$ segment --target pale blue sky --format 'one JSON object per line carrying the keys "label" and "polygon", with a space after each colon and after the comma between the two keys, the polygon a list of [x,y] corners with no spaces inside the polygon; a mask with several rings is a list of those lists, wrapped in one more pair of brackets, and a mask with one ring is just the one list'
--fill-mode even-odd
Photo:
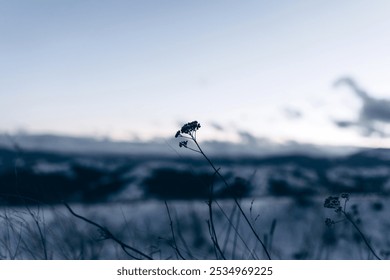
{"label": "pale blue sky", "polygon": [[[46,0],[0,1],[0,131],[13,132],[23,129],[33,133],[54,133],[95,136],[122,139],[164,137],[173,135],[180,123],[196,119],[203,124],[202,137],[239,141],[237,131],[246,131],[258,137],[266,137],[279,142],[290,140],[322,144],[390,146],[387,138],[364,137],[355,129],[341,129],[334,125],[333,119],[357,119],[361,102],[347,87],[333,88],[332,83],[345,74],[353,77],[376,98],[390,98],[390,1],[129,1],[52,1]],[[214,130],[212,122],[224,127],[223,131]],[[291,111],[300,111],[300,117],[291,118]]]}

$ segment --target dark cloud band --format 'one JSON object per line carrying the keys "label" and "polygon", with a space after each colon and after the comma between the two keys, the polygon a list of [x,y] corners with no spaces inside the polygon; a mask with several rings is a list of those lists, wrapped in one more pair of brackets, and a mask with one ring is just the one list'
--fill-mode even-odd
{"label": "dark cloud band", "polygon": [[338,80],[335,84],[335,86],[346,85],[350,87],[358,97],[362,100],[363,104],[361,108],[355,121],[343,120],[339,120],[335,121],[336,125],[341,128],[346,128],[355,127],[359,128],[362,135],[367,136],[374,136],[387,137],[388,135],[383,129],[378,127],[377,123],[390,123],[390,99],[377,99],[373,97],[364,90],[358,86],[356,82],[351,78],[346,77]]}

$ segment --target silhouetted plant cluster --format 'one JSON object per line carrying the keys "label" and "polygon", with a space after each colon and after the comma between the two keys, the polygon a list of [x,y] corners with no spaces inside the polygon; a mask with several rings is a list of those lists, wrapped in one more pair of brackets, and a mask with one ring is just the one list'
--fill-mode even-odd
{"label": "silhouetted plant cluster", "polygon": [[[200,129],[201,125],[196,121],[192,121],[182,126],[182,128],[175,133],[175,138],[182,138],[187,139],[179,142],[179,148],[185,148],[202,155],[211,167],[214,172],[214,175],[220,179],[223,183],[225,187],[225,191],[231,192],[234,203],[250,229],[256,239],[260,244],[267,258],[271,259],[270,254],[265,244],[255,229],[253,223],[249,219],[247,215],[243,209],[238,199],[239,197],[235,196],[235,191],[232,187],[227,181],[225,177],[220,173],[220,168],[217,168],[203,150],[198,142],[196,133]],[[226,213],[224,211],[220,206],[215,198],[213,194],[213,184],[211,184],[208,204],[209,208],[209,219],[208,224],[210,236],[212,241],[214,245],[215,251],[216,256],[225,259],[225,255],[219,243],[214,224],[213,220],[214,212],[212,206],[214,202],[219,208],[222,213],[227,217]],[[188,141],[190,141],[196,146],[193,148],[188,146]],[[226,218],[232,227],[234,226],[229,218]],[[239,234],[237,229],[235,228],[236,233]]]}
{"label": "silhouetted plant cluster", "polygon": [[353,226],[360,236],[368,248],[375,257],[379,260],[381,259],[374,250],[370,244],[367,238],[358,225],[362,222],[358,216],[358,209],[357,205],[352,205],[352,212],[347,211],[347,203],[350,199],[350,195],[347,193],[343,193],[339,196],[330,196],[325,199],[324,206],[326,208],[333,209],[339,216],[343,216],[345,219],[338,220],[336,221],[330,218],[325,218],[325,223],[328,227],[332,227],[341,222],[347,221]]}

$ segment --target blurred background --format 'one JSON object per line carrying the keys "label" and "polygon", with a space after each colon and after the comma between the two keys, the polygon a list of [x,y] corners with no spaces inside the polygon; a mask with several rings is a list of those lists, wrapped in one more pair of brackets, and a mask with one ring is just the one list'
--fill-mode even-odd
{"label": "blurred background", "polygon": [[[344,237],[339,245],[335,234],[325,229],[323,201],[328,195],[346,192],[354,194],[366,218],[366,230],[382,249],[382,258],[390,255],[389,238],[381,234],[389,231],[390,225],[379,218],[387,215],[390,186],[390,53],[390,2],[385,0],[305,1],[105,1],[0,0],[0,201],[2,205],[50,205],[59,211],[62,201],[78,204],[80,213],[107,215],[96,208],[113,207],[122,212],[118,217],[116,228],[124,227],[122,206],[142,214],[127,218],[141,224],[130,231],[141,244],[154,244],[159,228],[140,223],[155,218],[155,211],[165,212],[164,200],[172,200],[172,209],[180,209],[179,214],[192,216],[193,224],[185,225],[188,236],[205,234],[198,258],[210,258],[210,239],[202,218],[203,200],[208,197],[210,181],[214,185],[215,196],[226,201],[228,210],[232,193],[239,196],[247,211],[263,213],[260,232],[281,226],[273,253],[278,258],[373,258],[361,246],[352,229],[340,232]],[[174,133],[186,123],[195,120],[202,125],[196,136],[204,150],[221,170],[233,192],[213,177],[212,170],[200,155],[180,147]],[[108,249],[100,255],[82,255],[86,258],[123,258],[121,254]],[[22,258],[35,257],[36,247],[16,255]],[[237,254],[234,249],[231,258],[253,258],[248,252]],[[169,222],[164,220],[165,236],[169,236]],[[282,234],[296,230],[294,238]],[[53,258],[66,258],[54,250]],[[75,258],[81,252],[74,252],[66,257]],[[173,257],[168,254],[159,252],[161,258]],[[0,257],[11,258],[0,250]],[[304,241],[314,236],[309,246]],[[350,241],[357,249],[350,251]],[[195,205],[182,204],[184,199]],[[333,249],[341,245],[341,252]]]}

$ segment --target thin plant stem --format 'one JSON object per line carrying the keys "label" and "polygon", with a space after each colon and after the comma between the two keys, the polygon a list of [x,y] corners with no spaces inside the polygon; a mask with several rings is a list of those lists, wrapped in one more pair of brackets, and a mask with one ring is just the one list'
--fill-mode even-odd
{"label": "thin plant stem", "polygon": [[[258,241],[259,241],[263,249],[266,254],[268,259],[271,260],[271,257],[263,241],[262,241],[245,213],[242,208],[236,197],[233,196],[233,199],[238,208],[245,220],[248,225]],[[220,177],[227,188],[230,189],[230,187],[226,180],[212,162],[203,151],[199,144],[198,143],[195,137],[192,136],[192,139],[198,148],[200,152],[210,165],[213,169],[216,174]]]}
{"label": "thin plant stem", "polygon": [[[229,243],[230,239],[231,231],[232,228],[233,227],[229,226],[226,232],[225,239],[224,237],[223,250],[225,251],[227,247],[230,242]],[[236,212],[237,207],[235,206],[234,206],[230,214],[229,219],[232,220],[233,220],[234,216]]]}
{"label": "thin plant stem", "polygon": [[73,216],[86,222],[98,228],[103,234],[106,239],[110,239],[119,244],[124,252],[131,257],[135,259],[139,259],[127,251],[130,250],[142,256],[147,259],[152,260],[153,260],[153,258],[137,249],[123,242],[112,234],[107,228],[91,220],[80,215],[75,213],[70,206],[66,203],[64,203],[65,206]]}
{"label": "thin plant stem", "polygon": [[[48,260],[48,256],[47,251],[46,241],[44,236],[40,225],[38,219],[33,212],[27,205],[26,207],[27,209],[31,217],[32,217],[35,224],[38,230],[39,235],[42,246],[43,251],[45,259],[46,260]],[[38,212],[39,214],[39,209]]]}
{"label": "thin plant stem", "polygon": [[217,235],[215,231],[213,216],[212,208],[212,204],[210,201],[208,204],[210,221],[209,224],[209,229],[212,240],[217,250],[223,259],[226,260],[225,256],[220,247],[218,240]]}
{"label": "thin plant stem", "polygon": [[[238,237],[242,242],[247,250],[250,252],[253,258],[254,259],[258,259],[251,251],[251,250],[248,245],[245,241],[241,234],[240,234],[238,229],[239,227],[239,223],[236,225],[234,225],[230,218],[229,218],[224,210],[217,200],[216,200],[213,202],[217,205],[221,212],[228,221],[230,225],[231,226]],[[237,218],[239,222],[241,216],[239,212],[238,213]]]}
{"label": "thin plant stem", "polygon": [[181,253],[177,245],[177,244],[174,231],[172,217],[171,219],[170,211],[168,205],[166,201],[164,201],[167,211],[170,223],[170,227],[172,236],[172,238],[174,246],[173,246],[178,256],[183,260],[185,260],[185,259]]}
{"label": "thin plant stem", "polygon": [[356,224],[350,216],[350,215],[343,210],[341,211],[348,221],[352,224],[359,234],[365,243],[366,245],[375,257],[379,260],[381,260],[382,259],[378,256],[370,245],[368,241],[365,236]]}
{"label": "thin plant stem", "polygon": [[219,244],[217,235],[215,229],[213,214],[213,208],[212,206],[214,198],[213,195],[214,177],[216,173],[214,172],[213,176],[213,180],[210,185],[209,194],[209,200],[207,204],[208,204],[209,214],[210,223],[209,228],[210,226],[210,232],[214,245],[219,253],[223,259],[226,259],[222,250]]}

